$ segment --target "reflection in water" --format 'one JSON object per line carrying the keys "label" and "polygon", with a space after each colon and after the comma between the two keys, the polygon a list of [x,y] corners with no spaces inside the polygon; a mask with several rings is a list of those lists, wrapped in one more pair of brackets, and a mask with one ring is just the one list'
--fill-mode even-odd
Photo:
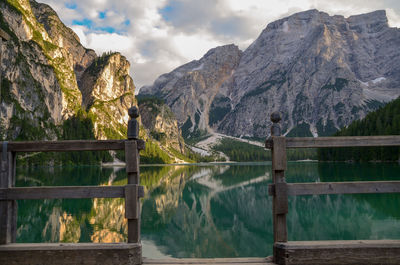
{"label": "reflection in water", "polygon": [[[145,255],[152,257],[229,257],[266,256],[272,254],[273,233],[272,224],[272,200],[268,195],[267,186],[271,181],[270,164],[245,164],[211,165],[203,166],[181,166],[141,167],[141,184],[145,186],[146,195],[142,202],[142,235]],[[288,231],[290,240],[381,239],[400,239],[400,212],[398,208],[400,201],[400,194],[369,194],[365,195],[344,195],[298,196],[289,198]],[[66,200],[19,201],[18,226],[18,242],[121,242],[126,240],[127,228],[124,216],[124,199]],[[287,173],[287,182],[303,182],[369,180],[399,180],[399,165],[387,164],[289,163]],[[18,186],[56,185],[126,185],[126,176],[124,170],[103,169],[98,167],[75,167],[73,168],[38,168],[34,170],[18,169]]]}

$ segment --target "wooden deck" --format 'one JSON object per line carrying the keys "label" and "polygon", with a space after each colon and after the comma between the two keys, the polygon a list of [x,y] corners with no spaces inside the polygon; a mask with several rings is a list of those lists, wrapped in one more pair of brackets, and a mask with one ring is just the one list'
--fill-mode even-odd
{"label": "wooden deck", "polygon": [[167,265],[194,264],[206,264],[229,265],[229,264],[236,265],[244,264],[249,265],[275,265],[272,262],[272,257],[265,258],[229,258],[195,259],[191,258],[185,259],[177,259],[173,258],[167,259],[153,259],[143,258],[143,265],[147,264],[148,265],[162,265],[169,264]]}

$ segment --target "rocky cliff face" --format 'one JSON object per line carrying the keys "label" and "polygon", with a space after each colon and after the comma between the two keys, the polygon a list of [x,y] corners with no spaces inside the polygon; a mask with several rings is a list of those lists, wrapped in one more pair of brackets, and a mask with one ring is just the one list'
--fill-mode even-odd
{"label": "rocky cliff face", "polygon": [[118,53],[107,54],[95,59],[93,63],[84,71],[81,78],[80,87],[83,99],[82,104],[93,118],[96,138],[101,139],[117,139],[126,137],[126,128],[129,118],[127,111],[132,105],[136,105],[136,101],[134,95],[134,91],[135,87],[132,79],[129,75],[130,64],[125,57]]}
{"label": "rocky cliff face", "polygon": [[98,57],[93,50],[87,49],[81,45],[78,36],[61,22],[56,13],[48,5],[26,0],[0,1],[0,27],[11,36],[10,40],[1,46],[1,66],[2,70],[0,112],[0,137],[6,139],[22,139],[26,140],[43,139],[57,139],[62,134],[61,127],[64,121],[76,115],[78,111],[84,110],[94,123],[95,135],[98,139],[115,138],[125,138],[128,118],[127,109],[136,103],[134,96],[134,85],[132,79],[129,75],[129,62],[118,53],[110,54]]}
{"label": "rocky cliff face", "polygon": [[149,135],[154,139],[160,142],[164,147],[168,149],[172,148],[183,154],[185,153],[185,144],[177,121],[174,114],[168,106],[160,101],[152,99],[141,99],[139,102],[140,115],[143,126],[147,130]]}
{"label": "rocky cliff face", "polygon": [[231,76],[234,70],[238,66],[242,53],[236,45],[225,45],[227,46],[218,47],[209,51],[204,57],[197,61],[193,61],[180,67],[169,73],[161,76],[154,82],[153,86],[145,87],[141,88],[140,93],[142,95],[150,94],[163,98],[173,111],[180,125],[183,126],[183,132],[186,136],[195,135],[208,130],[209,126],[210,113],[209,112],[211,104],[214,98],[218,93],[222,84]]}
{"label": "rocky cliff face", "polygon": [[[400,43],[400,29],[388,27],[385,11],[379,11],[347,18],[340,16],[332,16],[316,10],[310,10],[270,23],[253,44],[242,53],[237,49],[237,57],[230,56],[224,64],[232,66],[218,81],[214,79],[212,93],[206,106],[207,110],[201,111],[209,117],[204,117],[202,124],[200,119],[191,119],[191,128],[197,126],[236,136],[263,138],[268,134],[269,114],[277,110],[283,113],[283,128],[287,135],[306,136],[327,135],[348,124],[352,121],[363,117],[369,112],[400,95],[400,52],[398,48]],[[184,117],[178,110],[183,109],[188,105],[202,106],[200,97],[193,97],[194,103],[170,99],[171,93],[187,95],[188,88],[198,83],[186,78],[186,82],[176,82],[190,73],[190,66],[195,61],[181,67],[168,74],[160,76],[151,87],[145,87],[141,93],[157,95],[165,99],[177,116],[181,126],[185,129]],[[207,84],[197,92],[197,96],[211,89]],[[220,59],[219,51],[225,48],[221,47],[213,50]],[[207,80],[209,75],[203,74],[202,79]]]}

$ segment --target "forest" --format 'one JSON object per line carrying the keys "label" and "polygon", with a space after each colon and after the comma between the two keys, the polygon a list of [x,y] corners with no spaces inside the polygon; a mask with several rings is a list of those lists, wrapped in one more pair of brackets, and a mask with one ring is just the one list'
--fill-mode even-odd
{"label": "forest", "polygon": [[[355,121],[348,126],[335,133],[334,136],[362,136],[385,135],[400,135],[400,97],[375,111],[370,113],[363,119]],[[380,161],[400,161],[400,147],[396,147],[363,147],[341,148],[323,148],[318,151],[318,159],[322,161],[352,161],[357,162]]]}

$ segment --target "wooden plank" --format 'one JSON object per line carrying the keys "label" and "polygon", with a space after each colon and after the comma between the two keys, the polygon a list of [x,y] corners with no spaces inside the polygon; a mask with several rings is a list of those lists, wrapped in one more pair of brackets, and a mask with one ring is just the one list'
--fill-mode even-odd
{"label": "wooden plank", "polygon": [[138,186],[139,185],[129,184],[125,186],[125,218],[130,219],[138,219],[139,216],[138,211],[138,202],[137,204],[138,198]]}
{"label": "wooden plank", "polygon": [[260,265],[275,265],[274,263],[266,262],[253,262],[249,263],[245,262],[241,263],[235,262],[223,262],[225,263],[217,262],[202,262],[182,261],[184,262],[176,263],[142,263],[145,264],[160,265],[167,264],[171,265],[186,264],[215,264],[236,265],[243,264]]}
{"label": "wooden plank", "polygon": [[[311,183],[293,183],[287,184],[287,191],[288,195],[292,196],[303,195],[311,195],[334,194],[354,194],[377,193],[400,193],[400,181],[366,181],[364,182],[333,182]],[[269,186],[269,195],[273,196],[275,193],[275,188],[273,184]]]}
{"label": "wooden plank", "polygon": [[[139,185],[139,154],[136,140],[130,140],[125,142],[125,154],[126,170],[127,174],[128,184],[132,184]],[[128,218],[128,243],[136,243],[140,242],[140,202],[136,197],[136,210],[138,218],[132,219]],[[133,200],[131,203],[135,203]],[[126,211],[130,211],[128,208]]]}
{"label": "wooden plank", "polygon": [[276,264],[284,264],[288,265],[293,264],[311,264],[309,265],[319,264],[400,264],[400,240],[353,240],[349,241],[295,241],[283,243],[276,243],[274,247],[277,253],[276,260]]}
{"label": "wooden plank", "polygon": [[[118,150],[123,150],[125,147],[125,140],[65,140],[63,141],[32,141],[10,142],[8,144],[8,150],[15,152],[52,152],[75,151],[95,151]],[[145,147],[145,142],[142,140],[137,140],[137,149],[142,151]]]}
{"label": "wooden plank", "polygon": [[[133,141],[126,141],[125,144],[125,152],[126,172],[129,173],[138,173],[139,171],[139,165],[138,156],[137,145],[136,141],[132,140]],[[132,184],[138,184],[138,180],[131,180],[135,183],[129,183],[129,178],[127,183]]]}
{"label": "wooden plank", "polygon": [[143,258],[143,264],[254,264],[271,264],[272,258],[268,257],[269,258],[203,258],[205,259],[199,258],[189,258],[179,259],[175,258],[159,259],[155,259]]}
{"label": "wooden plank", "polygon": [[[16,202],[11,200],[4,201],[0,201],[0,244],[6,244],[10,243],[15,242],[16,236]],[[13,186],[15,183],[15,154],[8,152],[7,148],[7,144],[3,144],[2,150],[0,172],[0,188],[6,189]]]}
{"label": "wooden plank", "polygon": [[287,159],[286,158],[286,138],[281,136],[273,136],[272,138],[271,136],[272,142],[272,170],[286,170]]}
{"label": "wooden plank", "polygon": [[310,148],[333,147],[357,147],[388,146],[400,146],[400,135],[394,135],[390,136],[358,136],[336,137],[320,137],[316,138],[310,137],[290,137],[286,138],[286,144],[287,148]]}
{"label": "wooden plank", "polygon": [[276,197],[275,208],[275,214],[287,214],[288,212],[288,198],[287,183],[276,183],[275,186],[275,192],[274,196]]}
{"label": "wooden plank", "polygon": [[272,136],[272,167],[273,183],[277,185],[278,189],[277,189],[273,198],[273,226],[274,242],[286,242],[288,233],[287,232],[287,225],[286,214],[288,211],[288,203],[286,183],[285,177],[286,163],[287,165],[286,156],[286,141],[285,137],[277,136]]}
{"label": "wooden plank", "polygon": [[73,151],[93,151],[116,150],[124,150],[124,140],[66,140],[64,141],[43,141],[21,142],[9,142],[9,149],[16,152],[50,152]]}
{"label": "wooden plank", "polygon": [[141,244],[113,243],[109,244],[99,243],[56,243],[52,244],[46,243],[41,243],[37,244],[16,244],[0,245],[0,264],[5,264],[12,265],[16,264],[21,265],[30,265],[34,264],[47,265],[67,265],[83,264],[90,265],[100,264],[119,265],[137,265],[142,263],[141,256]]}
{"label": "wooden plank", "polygon": [[[46,187],[24,187],[4,188],[0,188],[0,200],[11,200],[34,199],[52,199],[73,198],[77,199],[84,198],[121,198],[125,197],[125,186],[68,186]],[[143,186],[138,186],[138,197],[144,197],[144,190]]]}

